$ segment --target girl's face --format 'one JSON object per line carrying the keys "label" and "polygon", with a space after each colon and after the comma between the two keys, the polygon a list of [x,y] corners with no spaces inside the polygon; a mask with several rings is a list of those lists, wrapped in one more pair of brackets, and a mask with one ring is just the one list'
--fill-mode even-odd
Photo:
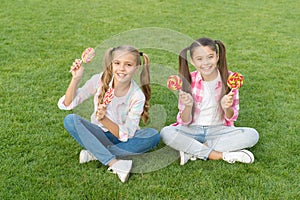
{"label": "girl's face", "polygon": [[116,84],[119,82],[123,83],[127,83],[131,81],[132,77],[138,70],[139,66],[137,66],[136,56],[133,53],[121,51],[117,51],[114,53],[114,57],[112,63],[113,70],[114,80]]}
{"label": "girl's face", "polygon": [[219,58],[218,54],[214,51],[208,46],[201,46],[194,48],[192,58],[191,57],[191,62],[195,67],[197,70],[197,71],[201,73],[203,79],[206,81],[214,80],[218,75],[217,64]]}

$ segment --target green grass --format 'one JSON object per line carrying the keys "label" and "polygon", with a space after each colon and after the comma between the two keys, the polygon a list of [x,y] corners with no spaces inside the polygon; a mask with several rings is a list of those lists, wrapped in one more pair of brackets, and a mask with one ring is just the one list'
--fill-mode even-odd
{"label": "green grass", "polygon": [[[64,1],[18,0],[1,2],[0,15],[0,122],[1,139],[0,154],[0,199],[299,199],[300,166],[299,99],[300,72],[299,67],[300,37],[300,2],[292,0],[240,1],[161,1],[157,0],[145,1]],[[251,165],[237,164],[231,165],[221,161],[202,161],[190,162],[183,167],[176,162],[150,173],[133,173],[127,184],[122,184],[115,175],[108,173],[105,167],[96,162],[80,165],[77,158],[81,148],[68,134],[63,127],[63,119],[69,112],[59,110],[56,105],[59,98],[65,91],[71,77],[68,70],[74,58],[80,56],[82,50],[89,46],[96,47],[99,51],[106,45],[131,41],[141,45],[143,51],[150,55],[152,62],[153,97],[151,102],[153,107],[152,120],[147,126],[161,127],[174,122],[177,111],[177,95],[169,92],[164,84],[165,77],[177,71],[177,59],[176,51],[186,46],[189,37],[194,39],[205,36],[224,41],[227,48],[227,56],[230,69],[242,73],[245,77],[245,83],[240,92],[241,104],[240,115],[236,125],[256,128],[260,134],[260,141],[251,151],[255,154],[256,162]],[[153,154],[154,159],[149,156],[150,163],[157,164],[166,154],[159,157],[154,153],[166,149],[161,142]],[[161,27],[161,35],[150,34],[142,31],[147,27]],[[136,29],[138,34],[127,40],[128,32]],[[87,75],[95,72],[98,68],[86,67]],[[84,108],[72,111],[88,115]],[[162,49],[154,47],[162,44]],[[174,154],[170,153],[170,158],[174,158]],[[141,40],[146,42],[144,47]]]}

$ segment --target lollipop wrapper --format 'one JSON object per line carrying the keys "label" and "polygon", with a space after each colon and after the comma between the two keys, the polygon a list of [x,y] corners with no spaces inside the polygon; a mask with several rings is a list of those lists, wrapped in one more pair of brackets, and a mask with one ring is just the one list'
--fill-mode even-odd
{"label": "lollipop wrapper", "polygon": [[243,84],[244,79],[243,75],[240,74],[240,73],[234,72],[236,73],[232,73],[228,78],[227,84],[229,88],[234,89],[232,90],[236,89],[239,89]]}
{"label": "lollipop wrapper", "polygon": [[182,79],[177,75],[172,75],[168,77],[167,85],[169,89],[173,91],[177,90],[181,90],[182,88]]}
{"label": "lollipop wrapper", "polygon": [[81,57],[81,58],[84,63],[88,63],[92,60],[95,55],[95,50],[93,48],[89,47],[90,48],[85,49],[82,54]]}
{"label": "lollipop wrapper", "polygon": [[109,88],[106,92],[104,96],[103,103],[104,105],[108,105],[112,100],[114,95],[113,96],[114,90],[111,88]]}

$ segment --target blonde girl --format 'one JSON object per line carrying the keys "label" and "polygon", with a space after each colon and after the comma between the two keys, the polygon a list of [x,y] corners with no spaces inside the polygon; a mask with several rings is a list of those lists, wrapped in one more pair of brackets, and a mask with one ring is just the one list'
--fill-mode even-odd
{"label": "blonde girl", "polygon": [[[152,149],[159,143],[160,137],[157,131],[151,128],[141,129],[139,126],[140,118],[146,123],[148,119],[149,103],[151,96],[149,67],[150,63],[149,57],[144,53],[140,52],[135,48],[131,46],[121,46],[108,49],[104,57],[104,72],[93,75],[80,89],[78,86],[84,72],[84,68],[79,60],[75,60],[72,66],[72,78],[65,94],[58,102],[58,107],[63,110],[71,110],[91,96],[94,96],[94,111],[91,116],[91,122],[90,122],[75,114],[69,114],[64,120],[64,127],[84,149],[80,152],[79,163],[85,163],[94,160],[100,161],[103,165],[107,165],[113,172],[117,174],[121,182],[126,182],[129,176],[132,165],[132,160],[123,160],[122,157],[134,154],[144,153]],[[111,88],[113,91],[113,97],[111,102],[106,106],[103,101],[105,93]],[[141,89],[132,78],[134,74],[138,72],[140,67],[142,67],[140,77]]]}

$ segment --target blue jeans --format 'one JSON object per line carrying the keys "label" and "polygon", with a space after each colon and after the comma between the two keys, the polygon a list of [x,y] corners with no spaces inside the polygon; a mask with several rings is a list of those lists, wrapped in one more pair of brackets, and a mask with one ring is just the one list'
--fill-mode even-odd
{"label": "blue jeans", "polygon": [[106,165],[114,159],[121,157],[138,154],[144,153],[152,149],[158,144],[160,140],[160,136],[158,132],[154,129],[150,128],[143,129],[136,131],[134,137],[129,139],[125,142],[120,141],[113,134],[109,132],[105,132],[98,126],[94,124],[75,114],[70,114],[65,117],[64,122],[64,126],[65,128],[81,146],[91,152],[102,164]]}
{"label": "blue jeans", "polygon": [[178,126],[172,126],[164,127],[161,131],[161,136],[165,144],[179,151],[182,151],[196,156],[201,159],[206,160],[211,152],[213,150],[221,152],[241,150],[241,149],[248,148],[254,146],[258,142],[259,136],[258,132],[254,129],[245,127],[217,126],[184,126],[180,125]]}

